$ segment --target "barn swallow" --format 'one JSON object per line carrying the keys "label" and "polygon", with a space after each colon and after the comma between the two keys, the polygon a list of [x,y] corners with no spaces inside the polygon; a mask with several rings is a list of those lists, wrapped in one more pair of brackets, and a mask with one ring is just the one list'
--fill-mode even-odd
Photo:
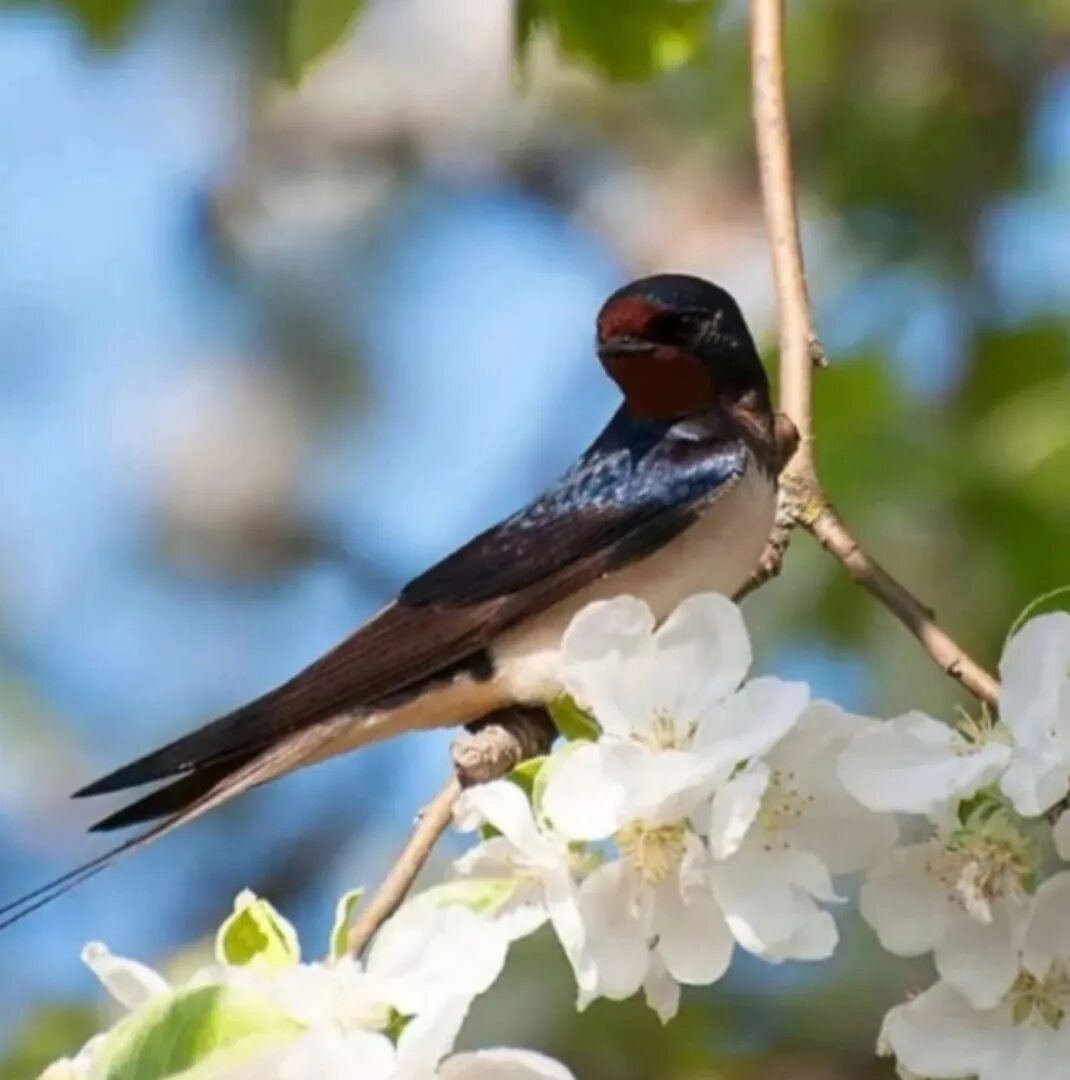
{"label": "barn swallow", "polygon": [[667,273],[632,282],[611,295],[597,315],[597,355],[623,394],[623,402],[602,433],[569,471],[529,505],[481,534],[406,585],[396,598],[346,640],[276,689],[76,791],[78,799],[167,781],[93,826],[99,832],[156,820],[148,831],[0,911],[4,926],[96,873],[115,857],[153,840],[252,787],[312,763],[409,731],[468,724],[511,706],[544,704],[562,693],[559,644],[572,615],[592,601],[627,593],[645,600],[660,622],[683,598],[704,590],[733,595],[754,571],[774,521],[777,465],[776,430],[765,371],[740,310],[726,290],[695,277]]}

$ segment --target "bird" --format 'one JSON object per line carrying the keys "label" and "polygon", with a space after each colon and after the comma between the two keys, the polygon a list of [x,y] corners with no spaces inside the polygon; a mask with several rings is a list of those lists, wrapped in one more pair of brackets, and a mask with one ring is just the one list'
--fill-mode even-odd
{"label": "bird", "polygon": [[417,576],[352,635],[277,688],[86,785],[73,796],[84,798],[162,783],[91,827],[104,832],[155,821],[146,831],[0,909],[0,928],[16,921],[108,866],[116,857],[141,847],[251,788],[308,765],[408,731],[466,725],[512,707],[545,705],[563,693],[560,642],[573,615],[593,601],[629,594],[644,600],[660,622],[686,597],[705,590],[734,595],[755,571],[773,526],[784,441],[760,356],[739,307],[727,290],[691,274],[663,273],[630,282],[609,295],[596,317],[596,354],[624,398],[604,429],[571,468],[537,498]]}

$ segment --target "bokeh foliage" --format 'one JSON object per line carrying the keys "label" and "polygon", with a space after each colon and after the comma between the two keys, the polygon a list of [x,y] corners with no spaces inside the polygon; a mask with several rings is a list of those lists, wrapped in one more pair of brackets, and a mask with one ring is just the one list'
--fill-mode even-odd
{"label": "bokeh foliage", "polygon": [[[1070,205],[1069,176],[1039,172],[1028,134],[1039,101],[1069,52],[1070,8],[1059,0],[937,0],[933,3],[816,0],[789,6],[789,77],[801,197],[836,237],[845,276],[877,301],[865,333],[832,352],[832,365],[818,376],[816,426],[824,485],[864,544],[931,604],[968,648],[990,665],[1013,618],[1032,598],[1070,580],[1070,337],[1064,313],[1046,303],[1006,310],[985,254],[985,231],[1003,200],[1037,193]],[[828,982],[806,981],[771,998],[742,977],[708,996],[695,996],[666,1033],[640,1005],[597,1005],[577,1022],[564,966],[544,940],[523,944],[500,992],[480,1006],[473,1041],[523,1040],[517,1017],[532,1027],[529,1036],[588,1076],[610,1075],[619,1080],[887,1076],[870,1055],[876,1015],[899,996],[916,973],[878,962],[864,930],[854,929]],[[544,41],[602,82],[596,107],[588,107],[582,139],[612,157],[647,152],[666,134],[710,151],[728,182],[749,191],[756,182],[750,135],[745,21],[739,5],[693,0],[518,0],[517,33],[521,57]],[[918,704],[936,712],[964,699],[921,655],[899,626],[802,537],[793,546],[783,578],[753,600],[769,641],[827,649],[866,666],[869,703],[888,711]],[[234,23],[250,40],[250,66],[260,71],[266,54],[273,76],[295,80],[338,43],[359,15],[361,0],[274,0],[234,5]],[[26,1023],[0,1070],[0,1077],[20,1077],[83,1038],[89,1026],[82,1007],[49,1006]],[[119,49],[150,0],[64,0],[92,43]],[[913,358],[902,336],[926,298],[925,281],[943,298],[955,356]],[[815,289],[822,333],[833,342],[847,299]],[[918,362],[942,367],[936,384],[918,376]],[[894,284],[906,277],[923,287],[905,291]]]}

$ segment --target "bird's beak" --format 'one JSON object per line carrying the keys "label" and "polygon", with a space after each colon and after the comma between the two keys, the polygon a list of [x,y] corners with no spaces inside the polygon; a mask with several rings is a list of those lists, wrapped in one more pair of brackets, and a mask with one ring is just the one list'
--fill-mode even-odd
{"label": "bird's beak", "polygon": [[599,342],[597,346],[597,353],[603,362],[614,359],[646,354],[654,351],[655,347],[651,343],[628,337],[614,337]]}

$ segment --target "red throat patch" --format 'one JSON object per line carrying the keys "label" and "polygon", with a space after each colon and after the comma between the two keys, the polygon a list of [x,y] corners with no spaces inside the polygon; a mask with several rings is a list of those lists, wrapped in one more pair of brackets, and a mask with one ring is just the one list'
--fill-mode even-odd
{"label": "red throat patch", "polygon": [[606,370],[621,388],[625,396],[628,410],[634,418],[649,420],[668,420],[714,407],[717,396],[717,389],[707,370],[698,359],[673,346],[657,346],[647,352],[612,354],[606,356],[603,361]]}

